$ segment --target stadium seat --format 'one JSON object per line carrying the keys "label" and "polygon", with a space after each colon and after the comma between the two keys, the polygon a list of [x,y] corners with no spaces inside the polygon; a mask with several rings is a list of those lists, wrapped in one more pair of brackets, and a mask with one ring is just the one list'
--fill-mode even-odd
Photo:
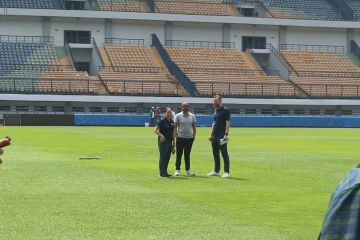
{"label": "stadium seat", "polygon": [[251,64],[246,53],[230,48],[189,48],[168,46],[167,49],[169,54],[172,59],[187,75],[195,84],[197,89],[201,95],[211,95],[216,94],[238,96],[279,96],[277,95],[288,96],[301,95],[292,84],[282,79],[278,76],[268,76],[259,68]]}
{"label": "stadium seat", "polygon": [[164,95],[186,95],[185,91],[173,76],[172,77],[165,67],[154,49],[142,46],[135,46],[119,44],[106,44],[104,48],[111,65],[99,73],[100,78],[104,83],[106,85],[109,92],[115,94],[141,94]]}
{"label": "stadium seat", "polygon": [[273,17],[278,18],[302,19],[323,20],[340,20],[338,12],[330,6],[326,0],[300,0],[296,1],[292,0],[261,0]]}

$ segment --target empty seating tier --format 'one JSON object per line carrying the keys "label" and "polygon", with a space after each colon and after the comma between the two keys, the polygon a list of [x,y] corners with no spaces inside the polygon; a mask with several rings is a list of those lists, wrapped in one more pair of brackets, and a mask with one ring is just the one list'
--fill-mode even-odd
{"label": "empty seating tier", "polygon": [[252,61],[248,53],[240,52],[235,49],[217,48],[191,48],[167,47],[168,52],[173,61],[182,69],[191,80],[195,82],[195,85],[200,94],[205,95],[219,94],[226,95],[240,95],[244,96],[248,95],[259,96],[298,96],[303,95],[298,92],[295,86],[277,76],[268,76],[256,65]]}
{"label": "empty seating tier", "polygon": [[325,20],[339,20],[339,16],[338,12],[329,5],[326,0],[300,0],[296,1],[292,0],[261,0],[273,17],[278,18],[302,19]]}
{"label": "empty seating tier", "polygon": [[349,60],[345,55],[341,55],[329,52],[311,51],[312,52],[304,51],[286,51],[282,50],[281,52],[297,73],[293,73],[290,77],[292,81],[293,81],[311,96],[316,97],[354,97],[359,95],[360,79],[360,69]]}
{"label": "empty seating tier", "polygon": [[175,78],[168,73],[159,57],[154,49],[141,46],[135,46],[110,44],[106,44],[104,48],[111,65],[104,68],[100,73],[100,77],[110,93],[121,94],[128,94],[177,95],[184,95],[185,91]]}
{"label": "empty seating tier", "polygon": [[112,11],[131,12],[149,12],[149,10],[144,1],[128,0],[97,0],[100,10],[105,11]]}
{"label": "empty seating tier", "polygon": [[331,72],[360,72],[360,69],[351,62],[345,55],[341,55],[333,53],[320,51],[287,51],[282,50],[281,52],[288,62],[293,66],[296,71],[308,71]]}
{"label": "empty seating tier", "polygon": [[0,8],[23,8],[42,9],[55,9],[60,8],[60,4],[58,0],[1,0],[0,3]]}
{"label": "empty seating tier", "polygon": [[356,0],[345,0],[345,1],[348,5],[353,10],[354,14],[354,20],[359,21],[360,19],[360,1]]}
{"label": "empty seating tier", "polygon": [[156,12],[161,13],[179,14],[200,15],[210,15],[229,16],[238,15],[234,7],[230,4],[221,3],[220,1],[210,0],[183,0],[179,1],[171,0],[159,0],[155,2]]}
{"label": "empty seating tier", "polygon": [[[16,38],[16,42],[9,41],[10,37],[4,42],[0,42],[0,50],[1,54],[0,59],[0,87],[1,91],[44,92],[73,93],[97,93],[95,80],[85,72],[79,72],[75,70],[74,66],[66,66],[60,65],[60,61],[56,53],[56,49],[52,43],[45,43],[41,41],[32,43],[18,41],[22,37]],[[27,37],[27,39],[32,37]]]}

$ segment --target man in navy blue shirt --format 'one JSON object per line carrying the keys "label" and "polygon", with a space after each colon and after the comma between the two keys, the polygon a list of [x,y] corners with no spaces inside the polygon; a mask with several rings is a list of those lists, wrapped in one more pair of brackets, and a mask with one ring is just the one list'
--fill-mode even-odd
{"label": "man in navy blue shirt", "polygon": [[227,108],[222,105],[222,100],[221,96],[217,95],[214,98],[214,105],[215,109],[214,120],[212,126],[212,131],[209,137],[209,141],[211,141],[214,159],[214,170],[206,175],[211,176],[220,176],[220,150],[224,161],[224,174],[221,176],[224,178],[228,178],[230,175],[230,168],[229,157],[227,149],[227,143],[229,138],[230,118],[230,112]]}
{"label": "man in navy blue shirt", "polygon": [[171,153],[175,153],[175,140],[173,135],[174,123],[172,119],[172,109],[168,106],[165,111],[165,115],[157,124],[157,125],[154,130],[155,134],[158,135],[158,146],[160,155],[159,160],[159,167],[160,177],[169,177],[172,175],[168,174],[167,168],[168,170],[168,165],[171,155]]}

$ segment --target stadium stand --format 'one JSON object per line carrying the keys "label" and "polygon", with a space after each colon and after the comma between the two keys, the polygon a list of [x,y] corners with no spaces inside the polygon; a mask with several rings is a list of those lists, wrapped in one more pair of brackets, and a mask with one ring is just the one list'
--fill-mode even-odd
{"label": "stadium stand", "polygon": [[360,19],[360,1],[354,0],[345,0],[346,4],[353,10],[354,18],[355,21],[359,21]]}
{"label": "stadium stand", "polygon": [[22,8],[41,9],[61,9],[62,7],[59,1],[61,0],[1,0],[0,3],[0,7],[3,8]]}
{"label": "stadium stand", "polygon": [[111,11],[130,12],[148,12],[150,11],[145,1],[137,0],[97,0],[100,10],[105,11]]}
{"label": "stadium stand", "polygon": [[274,18],[304,19],[321,20],[340,20],[338,12],[330,6],[326,0],[301,0],[297,1],[289,0],[262,0],[264,5]]}
{"label": "stadium stand", "polygon": [[[345,53],[344,51],[344,47],[328,46],[295,45],[290,44],[282,46],[281,52],[283,55],[292,66],[296,72],[291,74],[291,79],[313,97],[353,97],[359,95],[360,79],[360,68],[353,64]],[[338,50],[343,48],[343,51]],[[322,48],[321,51],[318,49]]]}
{"label": "stadium stand", "polygon": [[134,45],[124,44],[121,42],[117,42],[117,39],[108,39],[106,44],[103,49],[99,49],[105,62],[109,62],[111,66],[106,66],[102,67],[99,77],[104,83],[110,93],[117,94],[138,94],[175,95],[186,95],[186,92],[182,89],[180,84],[176,80],[167,70],[154,48],[148,48],[143,45],[143,40],[140,44]]}
{"label": "stadium stand", "polygon": [[182,14],[197,15],[207,15],[230,16],[235,16],[240,14],[232,4],[227,4],[217,0],[179,0],[181,1],[173,0],[157,0],[155,3],[155,12],[160,13]]}
{"label": "stadium stand", "polygon": [[[197,89],[201,95],[211,95],[216,94],[236,96],[277,96],[298,96],[302,95],[295,86],[277,76],[268,76],[255,62],[249,53],[241,52],[233,48],[201,48],[195,47],[191,48],[167,46],[167,50],[171,58],[187,75],[191,80],[195,82]],[[172,45],[179,41],[167,41],[167,44]]]}
{"label": "stadium stand", "polygon": [[55,47],[47,37],[32,37],[10,36],[0,36],[0,79],[1,77],[0,87],[2,91],[11,92],[46,92],[69,93],[76,93],[91,94],[97,92],[94,80],[87,73],[76,71],[73,65],[61,65],[61,62],[56,53]]}

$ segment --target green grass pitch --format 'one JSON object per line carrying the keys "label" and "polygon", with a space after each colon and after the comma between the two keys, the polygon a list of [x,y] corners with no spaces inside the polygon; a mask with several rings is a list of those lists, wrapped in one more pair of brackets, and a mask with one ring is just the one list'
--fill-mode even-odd
{"label": "green grass pitch", "polygon": [[[151,128],[97,127],[1,127],[2,135],[13,136],[13,145],[5,149],[4,162],[0,169],[0,239],[181,239],[210,239],[279,240],[308,240],[317,238],[331,193],[339,181],[349,170],[360,162],[360,129],[262,128],[231,128],[230,135],[229,151],[231,162],[231,179],[204,176],[213,168],[211,147],[207,140],[210,128],[198,128],[198,135],[192,150],[192,169],[197,175],[193,177],[182,176],[163,179],[158,177],[158,152],[155,135]],[[77,160],[88,156],[99,156],[102,160]],[[174,155],[169,166],[169,173],[174,174]]]}

